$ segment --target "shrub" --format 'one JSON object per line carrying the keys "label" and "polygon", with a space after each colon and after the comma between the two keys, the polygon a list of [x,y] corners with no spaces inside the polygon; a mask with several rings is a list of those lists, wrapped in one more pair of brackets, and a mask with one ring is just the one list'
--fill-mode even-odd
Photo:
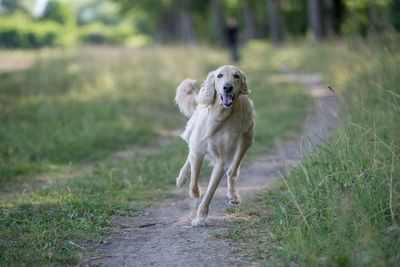
{"label": "shrub", "polygon": [[133,30],[131,26],[126,24],[121,24],[113,26],[109,26],[99,23],[94,23],[86,26],[80,27],[79,40],[86,43],[115,44],[120,44],[125,42],[130,37],[133,35]]}
{"label": "shrub", "polygon": [[18,13],[11,16],[6,16],[0,17],[0,47],[7,48],[38,48],[46,46],[65,45],[71,45],[75,40],[74,35],[75,35],[73,30],[65,31],[65,28],[61,25],[55,22],[47,21],[38,22],[30,19],[22,14]]}

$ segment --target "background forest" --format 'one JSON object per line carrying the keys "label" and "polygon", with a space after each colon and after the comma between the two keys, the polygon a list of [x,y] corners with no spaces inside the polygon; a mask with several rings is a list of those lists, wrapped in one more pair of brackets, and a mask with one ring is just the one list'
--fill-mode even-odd
{"label": "background forest", "polygon": [[124,0],[70,0],[66,1],[44,0],[1,0],[0,5],[0,47],[13,48],[36,48],[46,46],[66,46],[78,43],[96,43],[145,45],[153,43],[174,42],[223,44],[227,17],[234,17],[238,21],[240,42],[244,43],[250,39],[261,38],[268,38],[275,42],[307,36],[319,40],[329,37],[360,35],[366,38],[384,31],[400,31],[400,1],[396,0],[250,0],[243,1],[235,0],[166,0],[152,1],[138,0],[134,1]]}

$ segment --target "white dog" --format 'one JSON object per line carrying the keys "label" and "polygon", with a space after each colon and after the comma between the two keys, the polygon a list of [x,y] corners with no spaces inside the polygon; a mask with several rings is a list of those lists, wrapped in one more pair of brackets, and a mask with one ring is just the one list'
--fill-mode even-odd
{"label": "white dog", "polygon": [[196,217],[192,222],[192,226],[205,226],[210,202],[224,173],[227,173],[229,204],[240,204],[240,198],[235,186],[241,162],[247,150],[253,144],[253,103],[248,97],[249,92],[245,74],[235,66],[225,65],[210,73],[198,93],[195,92],[196,80],[186,79],[178,86],[175,99],[181,112],[190,118],[181,137],[189,144],[189,155],[176,181],[178,187],[182,187],[191,175],[190,190],[190,196],[197,199],[201,195],[198,183],[200,169],[205,156],[210,159],[214,167],[207,190],[198,208]]}

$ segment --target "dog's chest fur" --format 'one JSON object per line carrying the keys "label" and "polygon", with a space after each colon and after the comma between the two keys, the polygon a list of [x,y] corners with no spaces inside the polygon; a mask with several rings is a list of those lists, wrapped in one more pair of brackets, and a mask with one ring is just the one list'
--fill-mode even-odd
{"label": "dog's chest fur", "polygon": [[187,125],[186,129],[182,136],[189,144],[190,149],[202,154],[208,154],[212,159],[219,158],[223,159],[227,163],[231,162],[235,154],[241,135],[250,128],[252,124],[252,102],[246,97],[240,97],[234,107],[232,107],[232,112],[226,120],[222,117],[223,121],[219,120],[212,116],[206,106],[199,106]]}

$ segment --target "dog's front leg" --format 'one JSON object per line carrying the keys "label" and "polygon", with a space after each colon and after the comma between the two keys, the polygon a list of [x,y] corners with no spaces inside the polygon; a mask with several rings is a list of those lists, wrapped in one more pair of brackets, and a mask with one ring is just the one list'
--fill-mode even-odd
{"label": "dog's front leg", "polygon": [[209,208],[209,205],[214,194],[216,190],[223,175],[224,170],[223,163],[218,161],[217,161],[214,167],[207,190],[198,208],[197,213],[196,219],[192,221],[192,226],[198,227],[199,226],[205,226]]}
{"label": "dog's front leg", "polygon": [[230,168],[227,173],[228,191],[227,196],[230,205],[236,205],[240,203],[240,197],[236,189],[236,181],[239,174],[239,170],[241,162],[244,156],[248,149],[253,143],[253,127],[251,127],[250,130],[243,134],[241,138],[240,144],[235,156],[234,160]]}
{"label": "dog's front leg", "polygon": [[189,157],[191,172],[190,192],[189,193],[192,198],[199,198],[201,193],[200,190],[198,183],[199,179],[199,175],[201,167],[204,157],[204,155],[198,153],[194,153],[190,152]]}
{"label": "dog's front leg", "polygon": [[177,187],[182,188],[183,186],[187,181],[189,177],[191,172],[190,161],[189,157],[188,157],[185,163],[180,172],[179,176],[176,180],[176,183]]}

